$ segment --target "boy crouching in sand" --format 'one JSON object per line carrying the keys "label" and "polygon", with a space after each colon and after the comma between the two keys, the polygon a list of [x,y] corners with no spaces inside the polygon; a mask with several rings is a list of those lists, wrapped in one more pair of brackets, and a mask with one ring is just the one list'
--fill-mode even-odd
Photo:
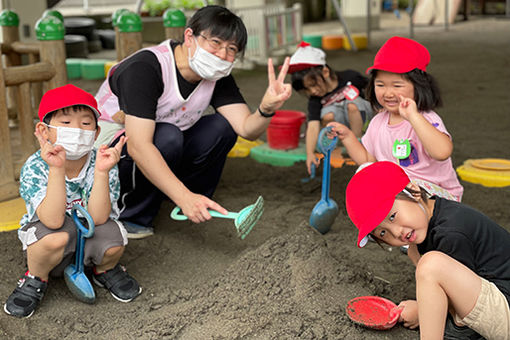
{"label": "boy crouching in sand", "polygon": [[119,184],[117,164],[120,157],[120,151],[126,140],[122,139],[113,149],[103,145],[97,150],[93,149],[93,144],[99,133],[97,121],[100,114],[94,96],[72,85],[67,85],[45,92],[39,107],[40,122],[36,124],[35,134],[41,149],[28,158],[20,173],[20,194],[26,204],[27,213],[21,218],[18,236],[26,253],[28,270],[20,279],[17,286],[4,305],[4,311],[8,314],[19,317],[30,317],[42,299],[46,290],[49,276],[61,276],[66,266],[72,262],[77,240],[77,231],[70,213],[73,206],[78,203],[87,209],[96,226],[94,235],[86,241],[84,251],[84,265],[93,267],[93,281],[99,286],[107,288],[113,297],[122,302],[129,302],[141,293],[141,288],[135,279],[130,276],[118,262],[127,243],[126,230],[116,219],[119,214],[116,202],[119,196]]}

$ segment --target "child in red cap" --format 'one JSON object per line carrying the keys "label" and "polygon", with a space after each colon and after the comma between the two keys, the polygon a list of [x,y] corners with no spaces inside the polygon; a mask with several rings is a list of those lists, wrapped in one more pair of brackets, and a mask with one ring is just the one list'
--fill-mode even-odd
{"label": "child in red cap", "polygon": [[350,128],[356,137],[361,137],[364,128],[373,115],[373,110],[369,102],[364,99],[364,91],[368,79],[355,70],[334,71],[326,63],[326,53],[320,49],[313,47],[303,41],[291,58],[288,73],[292,75],[292,88],[309,98],[308,103],[308,120],[306,134],[306,148],[307,158],[306,163],[308,172],[311,173],[311,167],[312,163],[318,166],[319,162],[315,155],[316,144],[321,127],[333,121],[341,123]]}
{"label": "child in red cap", "polygon": [[[417,264],[416,273],[416,300],[403,301],[398,305],[402,310],[400,320],[407,327],[413,328],[420,327],[421,339],[441,339],[448,335],[460,339],[480,339],[474,330],[487,339],[510,340],[510,233],[480,212],[458,202],[428,195],[424,190],[411,181],[402,168],[392,162],[382,161],[366,166],[354,175],[346,188],[346,208],[349,216],[359,230],[358,247],[366,246],[368,236],[393,246],[415,245],[422,256]],[[449,321],[444,324],[450,311]]]}
{"label": "child in red cap", "polygon": [[380,49],[375,56],[374,64],[366,70],[370,75],[369,83],[367,87],[367,98],[378,112],[371,121],[360,143],[354,134],[342,124],[332,123],[333,133],[341,139],[351,158],[358,164],[379,161],[390,161],[400,165],[412,179],[432,190],[436,188],[450,198],[460,201],[464,190],[459,182],[450,157],[453,149],[451,137],[439,115],[432,110],[441,105],[441,97],[436,81],[426,70],[430,60],[430,54],[424,46],[413,40],[400,37],[391,37]]}
{"label": "child in red cap", "polygon": [[61,276],[66,266],[72,262],[76,247],[77,237],[76,227],[70,215],[73,206],[78,203],[87,209],[95,224],[94,236],[87,239],[84,251],[84,265],[93,267],[93,281],[101,287],[105,286],[117,300],[129,302],[141,293],[141,287],[118,263],[127,243],[126,230],[116,220],[119,214],[116,202],[119,196],[119,184],[117,164],[125,137],[113,149],[103,145],[97,150],[93,149],[93,144],[99,133],[97,122],[99,115],[95,98],[90,94],[73,85],[67,85],[45,92],[39,107],[40,122],[36,124],[35,133],[41,148],[27,159],[21,170],[20,181],[20,196],[25,200],[27,212],[21,219],[18,236],[26,253],[28,270],[20,279],[17,286],[4,305],[4,310],[7,314],[19,317],[30,317],[44,296],[49,276]]}

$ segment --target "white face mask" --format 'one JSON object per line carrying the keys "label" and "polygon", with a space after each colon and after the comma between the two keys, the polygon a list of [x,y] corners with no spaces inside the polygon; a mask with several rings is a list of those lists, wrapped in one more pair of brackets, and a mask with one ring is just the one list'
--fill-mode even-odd
{"label": "white face mask", "polygon": [[88,154],[92,150],[95,139],[96,130],[85,130],[77,128],[73,128],[57,126],[54,126],[46,124],[49,128],[55,128],[57,131],[57,139],[54,145],[61,145],[64,149],[66,153],[66,160],[76,160]]}
{"label": "white face mask", "polygon": [[200,47],[195,37],[192,37],[195,39],[196,49],[194,55],[190,58],[190,51],[188,47],[188,58],[189,64],[191,69],[202,78],[207,80],[216,81],[220,79],[229,75],[234,65],[234,63],[224,60],[211,53]]}

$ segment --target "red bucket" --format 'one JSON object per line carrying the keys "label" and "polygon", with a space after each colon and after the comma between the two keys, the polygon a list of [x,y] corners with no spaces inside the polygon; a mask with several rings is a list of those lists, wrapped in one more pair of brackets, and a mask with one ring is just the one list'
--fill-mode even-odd
{"label": "red bucket", "polygon": [[283,150],[294,149],[298,147],[299,141],[300,129],[303,122],[306,120],[306,114],[300,111],[285,110],[276,111],[275,117],[273,116],[266,132],[268,144],[270,148]]}

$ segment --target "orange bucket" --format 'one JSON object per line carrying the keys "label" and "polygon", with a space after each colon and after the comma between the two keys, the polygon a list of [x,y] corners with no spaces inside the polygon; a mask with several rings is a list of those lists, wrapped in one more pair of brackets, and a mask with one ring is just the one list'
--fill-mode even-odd
{"label": "orange bucket", "polygon": [[337,50],[342,48],[343,44],[343,35],[323,35],[322,40],[322,48],[325,50]]}
{"label": "orange bucket", "polygon": [[266,132],[269,147],[274,149],[285,150],[294,149],[298,147],[299,141],[300,129],[303,122],[306,120],[306,114],[300,111],[284,110],[276,111],[275,117],[273,116]]}

